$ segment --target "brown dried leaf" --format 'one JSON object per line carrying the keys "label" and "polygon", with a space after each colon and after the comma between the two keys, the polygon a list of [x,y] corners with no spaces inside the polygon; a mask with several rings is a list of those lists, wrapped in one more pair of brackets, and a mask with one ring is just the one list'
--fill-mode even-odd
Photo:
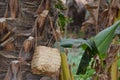
{"label": "brown dried leaf", "polygon": [[119,8],[120,10],[120,0],[113,0],[112,5],[110,5],[114,8]]}
{"label": "brown dried leaf", "polygon": [[23,59],[24,60],[31,60],[34,49],[34,44],[35,46],[34,41],[34,37],[30,36],[29,38],[24,41],[23,46],[21,49],[19,56],[19,58]]}
{"label": "brown dried leaf", "polygon": [[[44,10],[37,18],[35,22],[34,29],[34,33],[38,32],[37,33],[37,36],[41,36],[44,30],[44,24],[46,20],[46,18],[49,12],[48,10]],[[36,32],[36,30],[37,30],[37,31]]]}
{"label": "brown dried leaf", "polygon": [[54,80],[49,77],[43,77],[39,80]]}
{"label": "brown dried leaf", "polygon": [[85,6],[88,11],[89,11],[90,15],[94,18],[95,22],[94,23],[97,21],[98,13],[98,9],[100,2],[99,4],[99,0],[89,3],[88,2]]}
{"label": "brown dried leaf", "polygon": [[15,47],[13,43],[8,43],[8,44],[4,46],[6,47],[4,47],[6,51],[15,51]]}
{"label": "brown dried leaf", "polygon": [[17,57],[13,55],[8,52],[0,52],[0,55],[6,58],[15,59],[17,59]]}
{"label": "brown dried leaf", "polygon": [[25,51],[25,52],[29,52],[33,46],[34,41],[33,43],[34,38],[33,37],[29,37],[28,39],[24,41],[23,46],[23,47]]}
{"label": "brown dried leaf", "polygon": [[94,20],[91,16],[89,19],[82,24],[81,31],[85,32],[86,30],[87,32],[87,27],[88,29],[89,25],[94,24]]}
{"label": "brown dried leaf", "polygon": [[[105,10],[108,10],[108,5],[106,1],[104,0],[95,0],[97,1],[93,0],[95,1],[91,3],[89,3],[85,5],[87,10],[90,12],[90,17],[92,17],[94,21],[94,24],[92,24],[96,26],[95,27],[96,33],[97,33],[105,28],[105,27],[107,23],[107,22],[108,11]],[[106,12],[107,12],[107,13],[106,14]],[[104,13],[105,13],[105,14],[104,15]]]}
{"label": "brown dried leaf", "polygon": [[0,35],[4,35],[4,33],[6,33],[8,31],[7,26],[6,19],[4,18],[0,18]]}
{"label": "brown dried leaf", "polygon": [[16,18],[19,14],[19,7],[20,9],[19,5],[19,1],[17,0],[8,0],[8,2],[7,7],[5,12],[4,17],[8,17],[9,13],[8,12],[10,9],[10,17],[12,18]]}
{"label": "brown dried leaf", "polygon": [[40,5],[39,5],[37,10],[36,11],[37,14],[40,14],[44,11],[42,10],[46,10],[45,9],[46,0],[41,0]]}
{"label": "brown dried leaf", "polygon": [[105,60],[106,66],[105,71],[107,72],[110,67],[114,61],[115,57],[116,56],[118,51],[120,47],[120,46],[112,45],[111,45],[107,54],[107,56]]}
{"label": "brown dried leaf", "polygon": [[4,80],[22,80],[21,66],[19,61],[15,60],[17,61],[12,61],[9,68],[8,69],[7,73]]}
{"label": "brown dried leaf", "polygon": [[120,0],[112,0],[108,14],[108,22],[107,26],[108,26],[112,25],[115,19],[118,15],[118,12],[120,8]]}

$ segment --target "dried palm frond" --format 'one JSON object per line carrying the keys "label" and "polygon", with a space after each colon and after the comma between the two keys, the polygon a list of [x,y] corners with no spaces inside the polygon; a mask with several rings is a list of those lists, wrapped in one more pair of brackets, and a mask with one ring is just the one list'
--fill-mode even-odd
{"label": "dried palm frond", "polygon": [[8,17],[9,13],[8,11],[10,11],[10,17],[12,18],[16,18],[18,16],[19,12],[19,7],[20,9],[19,5],[19,1],[17,0],[7,0],[8,2],[7,3],[7,7],[5,12],[4,17]]}
{"label": "dried palm frond", "polygon": [[21,66],[19,61],[15,60],[17,61],[12,61],[9,68],[8,69],[7,73],[4,80],[22,80]]}
{"label": "dried palm frond", "polygon": [[4,18],[0,18],[0,35],[2,35],[6,32],[8,31],[7,26],[6,19]]}
{"label": "dried palm frond", "polygon": [[21,49],[19,56],[21,59],[26,60],[31,60],[32,56],[32,55],[34,52],[34,37],[30,36],[29,38],[24,41],[23,46]]}

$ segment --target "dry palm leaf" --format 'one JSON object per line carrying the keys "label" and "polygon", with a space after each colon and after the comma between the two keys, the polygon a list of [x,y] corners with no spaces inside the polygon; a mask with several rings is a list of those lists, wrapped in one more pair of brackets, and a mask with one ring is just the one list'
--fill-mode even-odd
{"label": "dry palm leaf", "polygon": [[7,26],[6,19],[4,18],[0,18],[0,36],[1,36],[6,32],[8,31]]}
{"label": "dry palm leaf", "polygon": [[4,80],[22,80],[21,66],[19,61],[12,61],[9,68],[8,67],[8,71],[6,75]]}
{"label": "dry palm leaf", "polygon": [[8,51],[15,51],[15,47],[13,43],[11,43],[13,42],[9,43],[6,45],[5,46],[5,50]]}
{"label": "dry palm leaf", "polygon": [[34,49],[34,37],[30,36],[29,38],[24,41],[23,46],[21,49],[19,56],[21,59],[26,60],[31,60]]}
{"label": "dry palm leaf", "polygon": [[44,24],[46,20],[46,18],[49,12],[48,10],[44,10],[37,18],[35,21],[35,24],[33,30],[33,34],[36,34],[37,31],[37,35],[38,37],[41,36],[44,30]]}
{"label": "dry palm leaf", "polygon": [[4,17],[8,17],[9,13],[8,11],[10,11],[10,17],[12,18],[16,18],[18,16],[19,10],[19,1],[17,0],[7,0],[8,4],[7,2],[7,7],[5,12]]}

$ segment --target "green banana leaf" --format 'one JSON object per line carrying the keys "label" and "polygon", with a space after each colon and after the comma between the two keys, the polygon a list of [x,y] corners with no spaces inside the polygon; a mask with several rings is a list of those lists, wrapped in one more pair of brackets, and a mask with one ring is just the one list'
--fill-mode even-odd
{"label": "green banana leaf", "polygon": [[91,50],[88,46],[86,49],[84,53],[83,54],[78,67],[76,75],[77,73],[77,75],[81,74],[85,74],[88,66],[89,66],[89,64],[92,58],[93,57],[98,53],[97,48],[98,47],[96,47],[94,42],[89,43],[91,44],[92,49]]}
{"label": "green banana leaf", "polygon": [[97,34],[93,40],[93,43],[91,40],[92,43],[89,45],[92,47],[92,51],[88,46],[86,49],[79,64],[79,66],[76,74],[85,74],[86,71],[88,66],[89,66],[89,62],[90,62],[92,57],[99,53],[106,53],[109,47],[110,43],[111,43],[114,36],[115,31],[117,28],[118,26],[119,28],[120,22],[120,21],[116,22],[115,24],[108,28],[104,30],[99,33],[98,32],[98,36]]}
{"label": "green banana leaf", "polygon": [[94,39],[96,46],[100,54],[101,53],[107,53],[108,47],[109,49],[110,43],[111,43],[114,36],[115,31],[120,25],[120,20],[116,22],[116,23],[109,27],[99,33],[97,33],[99,34],[95,36]]}
{"label": "green banana leaf", "polygon": [[63,39],[59,42],[60,46],[60,47],[69,48],[73,48],[71,47],[75,46],[79,48],[80,47],[84,49],[85,51],[83,54],[83,55],[80,61],[78,69],[76,74],[84,74],[86,72],[88,65],[89,67],[89,62],[90,62],[92,57],[96,55],[98,52],[96,47],[94,41],[81,39]]}
{"label": "green banana leaf", "polygon": [[86,50],[87,45],[91,50],[92,48],[90,44],[90,40],[78,39],[62,39],[60,42],[60,46],[67,48],[72,48],[73,46],[85,48]]}

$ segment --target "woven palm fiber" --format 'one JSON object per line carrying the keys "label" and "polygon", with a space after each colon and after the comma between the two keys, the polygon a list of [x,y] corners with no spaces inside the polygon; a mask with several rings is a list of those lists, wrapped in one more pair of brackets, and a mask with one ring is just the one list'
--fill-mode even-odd
{"label": "woven palm fiber", "polygon": [[31,64],[32,73],[35,74],[40,74],[51,75],[59,71],[61,63],[61,59],[60,54],[58,50],[59,49],[53,48],[52,48],[44,46],[38,46],[38,48],[37,46],[33,55],[33,58]]}

